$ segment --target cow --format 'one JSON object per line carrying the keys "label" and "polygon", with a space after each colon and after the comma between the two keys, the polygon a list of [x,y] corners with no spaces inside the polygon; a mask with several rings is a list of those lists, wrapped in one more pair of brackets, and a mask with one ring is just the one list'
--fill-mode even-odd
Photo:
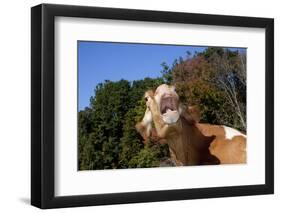
{"label": "cow", "polygon": [[145,143],[151,138],[158,138],[158,142],[168,144],[171,158],[176,165],[177,166],[202,165],[231,164],[241,164],[246,163],[246,135],[235,129],[221,125],[215,125],[199,122],[200,119],[196,108],[183,106],[180,102],[174,86],[170,85],[162,84],[154,91],[150,90],[146,92],[144,96],[146,104],[146,110],[143,119],[136,124],[136,128],[143,138]]}

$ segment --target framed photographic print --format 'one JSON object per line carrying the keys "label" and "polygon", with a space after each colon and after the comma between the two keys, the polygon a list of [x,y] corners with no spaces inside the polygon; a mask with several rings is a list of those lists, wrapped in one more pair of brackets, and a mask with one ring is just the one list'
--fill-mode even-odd
{"label": "framed photographic print", "polygon": [[140,10],[43,4],[31,8],[31,69],[32,83],[31,198],[32,205],[42,208],[51,208],[191,199],[270,194],[274,191],[274,19]]}

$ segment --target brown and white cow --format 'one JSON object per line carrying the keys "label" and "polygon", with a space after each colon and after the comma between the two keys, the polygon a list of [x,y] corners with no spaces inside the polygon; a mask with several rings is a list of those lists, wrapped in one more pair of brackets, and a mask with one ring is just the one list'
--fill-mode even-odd
{"label": "brown and white cow", "polygon": [[170,86],[163,84],[158,87],[155,92],[150,90],[145,93],[145,97],[147,109],[141,122],[137,123],[135,126],[146,142],[151,137],[158,138],[161,143],[168,143],[171,159],[179,166],[185,165],[228,164],[235,164],[246,163],[246,136],[237,130],[224,126],[199,123],[199,122],[195,108],[186,108],[180,104],[178,95],[175,90],[175,86]]}

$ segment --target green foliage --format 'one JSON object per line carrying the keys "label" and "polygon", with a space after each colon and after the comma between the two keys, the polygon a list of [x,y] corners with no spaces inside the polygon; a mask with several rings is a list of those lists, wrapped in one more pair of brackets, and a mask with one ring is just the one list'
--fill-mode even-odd
{"label": "green foliage", "polygon": [[[107,81],[98,85],[95,90],[95,96],[90,98],[90,107],[84,110],[79,112],[79,170],[123,168],[129,168],[136,164],[135,157],[141,155],[143,159],[152,159],[153,155],[153,161],[148,161],[144,164],[137,164],[143,167],[151,167],[159,163],[159,157],[163,146],[144,146],[141,136],[137,132],[135,128],[135,124],[142,119],[145,109],[145,104],[143,98],[144,92],[148,89],[154,89],[158,86],[164,83],[162,78],[151,79],[146,77],[144,80],[135,81],[130,84],[128,81],[123,80],[115,82]],[[133,158],[134,163],[130,162]]]}
{"label": "green foliage", "polygon": [[156,88],[160,85],[164,83],[164,82],[163,78],[157,78],[153,79],[149,78],[146,78],[142,80],[137,80],[132,82],[130,91],[128,94],[128,95],[130,99],[130,108],[134,108],[143,97],[145,91],[152,89],[152,90]]}
{"label": "green foliage", "polygon": [[207,48],[204,52],[197,54],[200,55],[201,55],[205,57],[205,59],[209,59],[211,57],[216,54],[217,55],[220,57],[223,55],[224,51],[224,49],[222,48],[214,47],[211,47]]}
{"label": "green foliage", "polygon": [[151,142],[147,144],[146,144],[143,149],[141,149],[139,153],[132,158],[129,162],[129,167],[132,168],[144,168],[155,167],[159,167],[160,163],[160,159],[164,157],[169,156],[168,146],[166,145],[162,145],[158,143]]}
{"label": "green foliage", "polygon": [[168,65],[164,62],[161,64],[162,68],[161,75],[162,73],[163,78],[165,81],[165,83],[170,84],[172,82],[173,78],[172,68],[171,70]]}
{"label": "green foliage", "polygon": [[135,125],[136,123],[135,118],[137,114],[137,109],[133,108],[126,113],[125,118],[125,123],[123,127],[124,136],[121,139],[121,146],[122,148],[119,157],[119,163],[121,168],[127,168],[131,159],[139,153],[144,146],[142,142],[141,136],[139,135],[135,129]]}
{"label": "green foliage", "polygon": [[79,155],[80,169],[95,169],[118,168],[118,164],[120,144],[120,139],[123,135],[122,130],[125,114],[128,110],[129,104],[129,99],[128,94],[130,89],[130,85],[128,81],[122,80],[117,82],[106,81],[104,84],[99,84],[96,88],[95,93],[95,97],[90,99],[90,107],[87,112],[90,119],[91,125],[89,128],[84,127],[86,123],[85,114],[82,110],[79,114],[79,121],[84,122],[79,124],[79,136],[80,144],[85,143],[79,147]]}

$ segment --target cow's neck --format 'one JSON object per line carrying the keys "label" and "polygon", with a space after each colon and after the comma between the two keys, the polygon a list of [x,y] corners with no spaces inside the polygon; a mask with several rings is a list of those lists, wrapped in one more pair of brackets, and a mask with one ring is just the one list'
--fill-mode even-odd
{"label": "cow's neck", "polygon": [[218,159],[211,155],[209,151],[209,147],[210,143],[214,140],[215,136],[208,137],[203,135],[197,127],[197,126],[188,122],[185,118],[181,116],[177,123],[172,125],[165,124],[161,118],[161,114],[154,100],[153,101],[150,110],[151,110],[154,123],[157,133],[160,138],[165,138],[169,146],[171,156],[175,162],[179,165],[190,165],[209,164],[213,164],[217,163]]}
{"label": "cow's neck", "polygon": [[203,135],[197,127],[193,124],[188,123],[185,119],[181,117],[177,124],[181,127],[181,132],[173,135],[172,134],[167,136],[167,141],[171,152],[171,156],[178,165],[198,165],[203,164],[216,163],[216,161],[210,153],[208,148],[209,148],[210,143],[214,140],[215,136],[208,137]]}

